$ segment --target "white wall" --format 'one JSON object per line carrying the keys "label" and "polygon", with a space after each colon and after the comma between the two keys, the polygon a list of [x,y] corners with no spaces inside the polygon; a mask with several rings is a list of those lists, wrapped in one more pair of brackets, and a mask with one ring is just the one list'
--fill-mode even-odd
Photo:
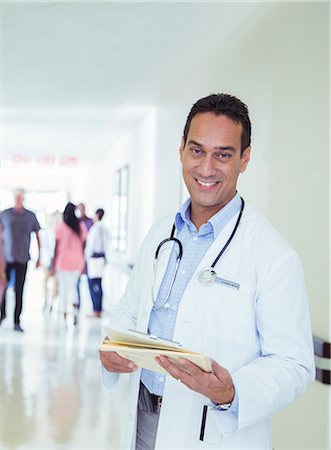
{"label": "white wall", "polygon": [[[129,226],[130,230],[128,260],[134,260],[138,246],[151,222],[177,208],[180,196],[180,168],[178,160],[178,150],[185,118],[193,102],[199,97],[220,91],[235,94],[249,105],[253,126],[253,151],[250,166],[240,182],[240,193],[271,220],[289,240],[301,256],[306,274],[314,334],[330,341],[328,277],[329,273],[328,194],[328,133],[329,120],[328,105],[328,5],[324,3],[261,4],[264,13],[254,21],[248,20],[237,34],[238,26],[233,25],[233,35],[225,39],[220,30],[220,40],[206,52],[204,61],[197,61],[196,71],[192,71],[169,92],[151,113],[154,118],[147,116],[118,143],[114,157],[108,164],[107,174],[126,162],[130,163],[130,209]],[[275,449],[294,448],[329,448],[328,415],[328,398],[331,389],[316,382],[304,398],[278,415],[274,422],[274,445]]]}
{"label": "white wall", "polygon": [[96,163],[89,169],[92,174],[99,173],[95,178],[95,183],[92,190],[86,191],[87,198],[89,198],[91,203],[96,201],[95,193],[98,188],[98,197],[104,205],[108,205],[109,215],[111,215],[113,206],[114,174],[120,168],[129,163],[129,219],[128,228],[130,231],[128,246],[128,250],[125,256],[126,262],[132,262],[135,258],[142,240],[154,220],[154,198],[155,194],[154,187],[156,182],[154,166],[155,164],[155,111],[152,109],[142,120],[128,131],[107,154],[104,159]]}

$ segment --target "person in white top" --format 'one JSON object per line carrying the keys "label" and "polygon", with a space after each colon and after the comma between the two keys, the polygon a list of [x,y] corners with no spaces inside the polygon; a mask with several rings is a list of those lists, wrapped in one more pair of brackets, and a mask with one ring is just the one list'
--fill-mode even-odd
{"label": "person in white top", "polygon": [[102,222],[101,222],[104,215],[104,210],[98,208],[92,221],[94,222],[88,233],[85,250],[85,256],[87,263],[87,271],[88,283],[93,306],[93,312],[92,317],[101,317],[103,292],[102,287],[102,279],[103,271],[106,259],[105,260],[108,240],[108,233],[106,228]]}

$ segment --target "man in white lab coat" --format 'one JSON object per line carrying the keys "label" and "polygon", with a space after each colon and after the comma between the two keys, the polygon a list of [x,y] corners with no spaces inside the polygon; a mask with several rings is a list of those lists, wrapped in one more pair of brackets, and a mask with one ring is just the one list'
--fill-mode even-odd
{"label": "man in white lab coat", "polygon": [[205,353],[212,358],[212,372],[205,372],[187,360],[182,360],[180,368],[165,357],[158,357],[157,362],[168,372],[168,376],[136,367],[134,363],[113,352],[99,352],[104,368],[104,383],[114,391],[120,376],[129,377],[128,410],[123,447],[142,450],[157,449],[199,449],[203,448],[226,449],[272,449],[269,417],[304,393],[308,384],[314,379],[314,363],[308,306],[301,264],[297,255],[282,236],[262,217],[238,195],[237,182],[239,175],[246,170],[250,157],[251,127],[247,107],[235,97],[225,94],[214,94],[195,102],[185,125],[180,151],[183,175],[190,197],[176,214],[154,225],[143,243],[126,291],[112,315],[111,324],[116,327],[133,329],[181,342],[184,347]]}

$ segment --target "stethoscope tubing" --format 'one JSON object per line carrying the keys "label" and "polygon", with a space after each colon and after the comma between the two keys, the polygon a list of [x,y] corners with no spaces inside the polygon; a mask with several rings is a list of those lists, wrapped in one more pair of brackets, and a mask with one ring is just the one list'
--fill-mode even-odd
{"label": "stethoscope tubing", "polygon": [[218,255],[210,267],[211,268],[213,269],[231,242],[238,228],[242,215],[244,209],[245,203],[244,199],[241,196],[241,208],[238,216],[237,221],[230,236]]}
{"label": "stethoscope tubing", "polygon": [[173,224],[172,230],[169,238],[167,238],[161,241],[156,250],[155,255],[155,261],[158,259],[159,253],[162,246],[168,242],[175,242],[178,244],[179,252],[177,258],[177,260],[181,260],[183,253],[183,249],[182,244],[180,240],[174,237],[175,229],[175,224]]}
{"label": "stethoscope tubing", "polygon": [[[153,295],[154,309],[162,309],[167,302],[175,280],[178,269],[183,253],[183,248],[182,244],[180,240],[174,237],[175,229],[175,224],[174,222],[171,233],[169,237],[161,241],[157,248],[155,253],[154,272],[154,277],[153,286],[155,281],[155,271],[159,253],[163,245],[169,242],[175,242],[178,246],[178,254],[176,258],[176,265],[175,274],[172,280],[170,288],[165,300],[162,305],[156,307],[156,300]],[[241,220],[245,204],[245,200],[241,197],[241,208],[235,225],[230,236],[225,244],[209,268],[202,272],[207,271],[214,276],[216,276],[216,273],[214,269],[216,265],[228,247],[235,235]],[[205,284],[200,281],[203,285],[209,285],[210,283]]]}
{"label": "stethoscope tubing", "polygon": [[[214,268],[219,260],[222,256],[231,242],[238,228],[243,212],[245,204],[245,200],[241,197],[241,208],[235,225],[230,236],[225,244],[209,268]],[[169,237],[161,241],[156,250],[155,255],[155,260],[157,260],[159,255],[160,250],[164,244],[171,241],[177,243],[179,251],[178,253],[177,260],[181,260],[183,253],[183,249],[182,244],[180,240],[174,237],[175,229],[175,223],[173,225],[171,233]]]}

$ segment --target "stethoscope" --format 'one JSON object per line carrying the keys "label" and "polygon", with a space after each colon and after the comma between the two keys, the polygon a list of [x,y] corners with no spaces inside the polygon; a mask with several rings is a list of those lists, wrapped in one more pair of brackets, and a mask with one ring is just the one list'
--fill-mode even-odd
{"label": "stethoscope", "polygon": [[[169,237],[161,241],[156,250],[154,264],[154,275],[152,291],[153,309],[158,309],[167,308],[170,306],[168,302],[169,298],[178,270],[183,253],[182,243],[174,236],[175,232],[175,225],[174,223]],[[154,293],[154,289],[157,265],[160,251],[164,245],[169,242],[173,242],[178,248],[178,252],[176,260],[175,270],[165,299],[161,305],[157,305]],[[234,288],[239,289],[239,284],[229,280],[218,277],[215,268],[216,265],[228,247],[235,235],[241,219],[245,204],[244,200],[241,196],[241,208],[235,225],[229,238],[209,268],[204,269],[200,272],[198,277],[199,281],[202,286],[210,286],[216,283],[227,285]]]}

